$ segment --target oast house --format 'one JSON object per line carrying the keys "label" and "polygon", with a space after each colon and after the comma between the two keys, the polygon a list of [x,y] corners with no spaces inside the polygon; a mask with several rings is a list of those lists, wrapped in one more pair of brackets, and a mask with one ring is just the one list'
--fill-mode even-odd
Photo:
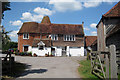
{"label": "oast house", "polygon": [[35,55],[41,56],[45,56],[47,54],[51,54],[55,56],[84,56],[84,38],[83,23],[81,24],[57,24],[51,23],[51,22],[48,16],[46,16],[42,19],[41,23],[33,22],[24,22],[21,28],[18,33],[18,50],[21,52],[32,52],[32,55],[37,54]]}

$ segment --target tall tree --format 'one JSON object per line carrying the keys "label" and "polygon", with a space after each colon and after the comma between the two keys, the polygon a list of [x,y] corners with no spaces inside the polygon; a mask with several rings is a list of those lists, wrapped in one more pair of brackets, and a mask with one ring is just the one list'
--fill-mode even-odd
{"label": "tall tree", "polygon": [[[2,48],[4,49],[4,47],[6,46],[6,44],[10,42],[10,37],[7,35],[9,32],[5,32],[5,28],[3,26],[0,26],[0,50]],[[3,17],[4,17],[4,11],[7,11],[7,10],[12,10],[10,9],[10,2],[2,2],[2,11],[1,12],[2,12],[2,19],[4,19]],[[2,46],[1,46],[2,43]],[[1,18],[0,18],[1,19]],[[1,20],[0,20],[1,21]],[[1,23],[1,22],[0,22]],[[1,42],[2,41],[2,42]]]}
{"label": "tall tree", "polygon": [[4,14],[4,11],[11,10],[10,6],[10,2],[2,2],[2,19],[4,16],[3,12]]}

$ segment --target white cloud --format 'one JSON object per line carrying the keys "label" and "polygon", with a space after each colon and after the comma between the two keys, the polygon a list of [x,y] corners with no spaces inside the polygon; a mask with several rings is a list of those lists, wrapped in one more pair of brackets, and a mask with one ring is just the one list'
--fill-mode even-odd
{"label": "white cloud", "polygon": [[26,13],[22,13],[22,17],[21,18],[22,20],[31,21],[41,21],[43,17],[43,15],[39,15],[41,14],[37,15],[32,14],[29,12],[24,12]]}
{"label": "white cloud", "polygon": [[21,26],[23,23],[19,20],[15,21],[10,21],[10,24],[14,26]]}
{"label": "white cloud", "polygon": [[84,30],[88,30],[87,31],[91,29],[87,28],[84,28]]}
{"label": "white cloud", "polygon": [[[11,2],[49,2],[49,0],[8,0]],[[118,2],[120,0],[78,0],[76,1],[87,2],[92,2],[90,1],[95,2]],[[71,2],[71,0],[57,0],[57,2]],[[2,2],[6,2],[7,1],[3,0]],[[54,1],[55,1],[56,0],[54,0]]]}
{"label": "white cloud", "polygon": [[87,8],[91,7],[95,7],[100,5],[101,2],[86,2],[82,5]]}
{"label": "white cloud", "polygon": [[20,19],[25,20],[31,19],[30,20],[32,19],[32,14],[29,12],[24,12],[26,13],[22,13],[22,18]]}
{"label": "white cloud", "polygon": [[[42,20],[43,16],[47,15],[51,15],[55,12],[46,8],[42,8],[38,7],[33,10],[34,12],[35,13],[26,12],[22,13],[22,15],[21,19],[24,20],[29,21],[33,21],[40,22]],[[38,14],[35,14],[36,13]]]}
{"label": "white cloud", "polygon": [[57,11],[64,12],[69,10],[74,11],[83,9],[82,8],[82,3],[78,1],[74,0],[68,0],[70,1],[66,0],[50,0],[49,3],[49,4],[54,5],[53,8],[54,9]]}
{"label": "white cloud", "polygon": [[34,9],[34,12],[42,15],[52,15],[53,11],[49,10],[49,9],[37,7],[37,8]]}
{"label": "white cloud", "polygon": [[90,24],[91,29],[92,28],[96,28],[97,24],[95,23],[91,23],[93,24]]}
{"label": "white cloud", "polygon": [[78,0],[50,0],[49,3],[49,4],[53,5],[53,9],[56,11],[63,12],[70,10],[68,11],[73,11],[82,10],[84,8],[94,7],[98,6],[103,2],[108,2],[109,3],[113,1],[111,0],[86,0],[82,1]]}
{"label": "white cloud", "polygon": [[17,33],[18,33],[19,30],[15,30],[13,31],[8,34],[12,40],[13,41],[17,41],[18,37]]}
{"label": "white cloud", "polygon": [[97,34],[97,32],[96,31],[92,31],[91,34],[92,35],[96,36]]}

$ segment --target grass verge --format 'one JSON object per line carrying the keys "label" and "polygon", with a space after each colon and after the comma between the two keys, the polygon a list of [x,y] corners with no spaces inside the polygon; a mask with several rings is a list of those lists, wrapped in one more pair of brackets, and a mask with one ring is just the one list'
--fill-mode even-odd
{"label": "grass verge", "polygon": [[81,62],[80,60],[80,65],[78,69],[79,72],[82,79],[83,77],[84,80],[88,80],[87,79],[91,80],[96,79],[94,80],[98,79],[99,79],[99,78],[92,74],[91,71],[91,64],[90,60],[82,60]]}

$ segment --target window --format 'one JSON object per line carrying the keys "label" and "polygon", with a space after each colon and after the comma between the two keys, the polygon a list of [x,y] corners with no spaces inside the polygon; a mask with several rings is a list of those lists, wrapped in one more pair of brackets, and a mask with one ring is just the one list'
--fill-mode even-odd
{"label": "window", "polygon": [[52,34],[51,37],[52,40],[58,40],[58,35]]}
{"label": "window", "polygon": [[39,50],[43,50],[43,46],[39,46]]}
{"label": "window", "polygon": [[64,41],[75,41],[75,35],[64,35]]}
{"label": "window", "polygon": [[29,39],[29,34],[23,34],[23,39]]}

